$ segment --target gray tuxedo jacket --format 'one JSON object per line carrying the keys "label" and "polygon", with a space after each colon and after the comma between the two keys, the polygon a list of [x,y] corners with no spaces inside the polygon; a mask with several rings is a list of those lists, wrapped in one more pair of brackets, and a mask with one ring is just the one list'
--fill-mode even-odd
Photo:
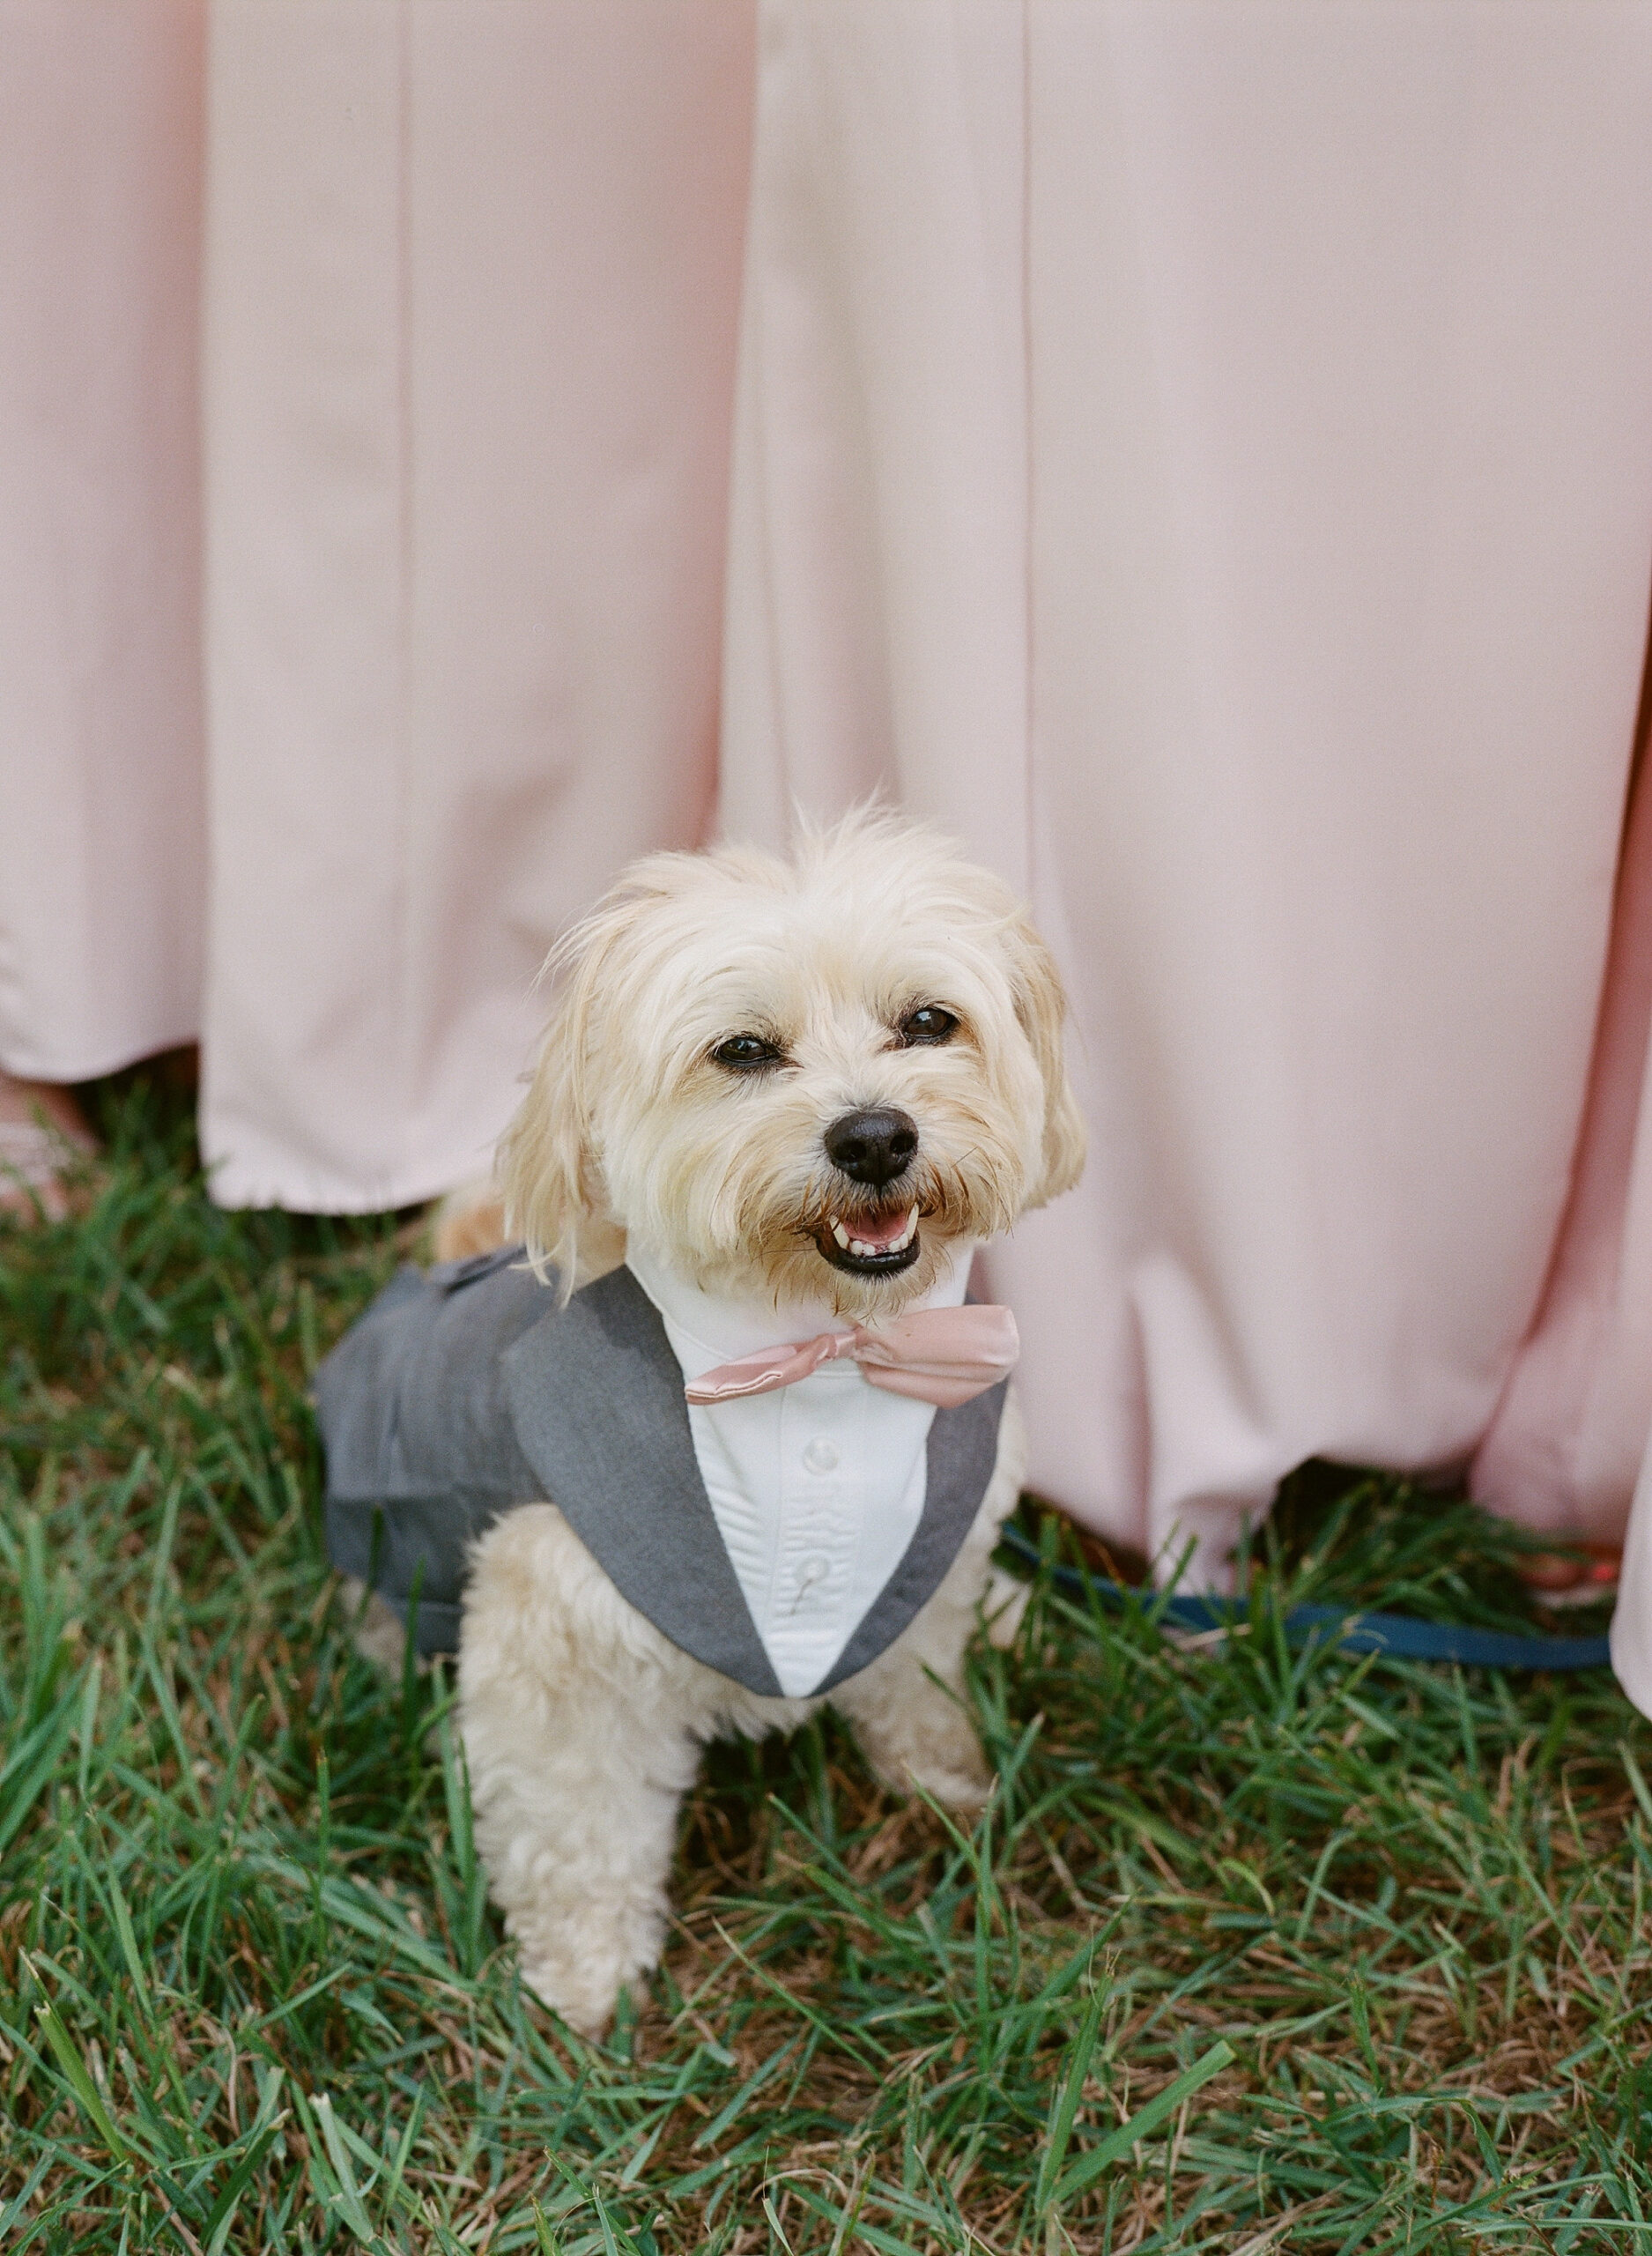
{"label": "gray tuxedo jacket", "polygon": [[[751,1616],[697,1467],[680,1371],[656,1310],[623,1266],[558,1305],[555,1289],[537,1282],[518,1246],[426,1271],[402,1270],[317,1369],[314,1391],[327,1462],[326,1530],[334,1565],[370,1583],[406,1621],[413,1604],[415,1644],[423,1654],[456,1651],[470,1546],[499,1516],[527,1503],[552,1500],[624,1596],[683,1651],[758,1694],[779,1697],[782,1690]],[[870,1664],[903,1629],[940,1584],[974,1521],[994,1469],[1005,1382],[959,1408],[937,1410],[928,1441],[926,1504],[907,1550],[815,1692],[822,1693]]]}

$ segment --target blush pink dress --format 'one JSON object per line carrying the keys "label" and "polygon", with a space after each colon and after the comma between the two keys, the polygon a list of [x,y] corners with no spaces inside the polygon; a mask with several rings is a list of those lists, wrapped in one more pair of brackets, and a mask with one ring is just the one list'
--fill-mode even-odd
{"label": "blush pink dress", "polygon": [[722,561],[741,255],[749,167],[752,21],[728,0],[222,0],[212,11],[204,315],[205,653],[211,768],[211,946],[204,1025],[203,1136],[225,1200],[337,1209],[406,1204],[485,1169],[544,1010],[530,984],[551,941],[638,851],[702,838],[715,788]]}
{"label": "blush pink dress", "polygon": [[[1028,894],[1069,974],[1093,1155],[1082,1188],[990,1256],[990,1284],[1020,1315],[1034,1483],[1107,1532],[1162,1556],[1194,1541],[1208,1577],[1284,1472],[1311,1453],[1418,1469],[1461,1467],[1498,1418],[1479,1477],[1499,1507],[1556,1524],[1620,1528],[1652,1412],[1652,1369],[1626,1314],[1652,1327],[1652,1249],[1623,1290],[1625,1117],[1638,1106],[1648,974],[1635,879],[1573,1236],[1582,1240],[1524,1355],[1578,1155],[1648,628],[1652,539],[1652,11],[1641,5],[1071,0],[889,8],[876,0],[773,0],[765,7],[734,484],[722,807],[730,827],[780,836],[793,799],[826,813],[878,786],[958,832]],[[1559,1375],[1545,1335],[1591,1337]],[[1604,1496],[1588,1495],[1589,1453],[1611,1460]]]}
{"label": "blush pink dress", "polygon": [[[989,1281],[1020,1317],[1035,1483],[1093,1526],[1219,1580],[1234,1532],[1304,1456],[1459,1469],[1499,1510],[1611,1540],[1624,1531],[1652,1428],[1652,1162],[1642,1131],[1652,990],[1652,811],[1624,827],[1652,590],[1652,10],[1641,0],[0,0],[0,1065],[70,1076],[200,1033],[204,1135],[220,1198],[346,1210],[420,1198],[484,1164],[539,1016],[528,983],[546,944],[633,851],[726,829],[770,838],[878,788],[952,829],[1027,893],[1067,971],[1093,1155],[1084,1187],[992,1252]],[[1652,1503],[1630,1525],[1617,1663],[1652,1711]]]}
{"label": "blush pink dress", "polygon": [[0,1067],[23,1079],[82,1080],[195,1037],[200,1023],[205,879],[200,615],[200,462],[197,388],[204,21],[202,8],[174,0],[0,0]]}

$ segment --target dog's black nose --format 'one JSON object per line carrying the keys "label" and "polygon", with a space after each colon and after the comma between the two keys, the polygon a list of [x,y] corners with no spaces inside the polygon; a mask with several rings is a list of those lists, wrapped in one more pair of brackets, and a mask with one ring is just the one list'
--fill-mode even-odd
{"label": "dog's black nose", "polygon": [[860,1109],[840,1117],[825,1131],[824,1142],[827,1155],[840,1171],[855,1181],[879,1188],[897,1179],[908,1169],[920,1141],[915,1124],[904,1111],[893,1109]]}

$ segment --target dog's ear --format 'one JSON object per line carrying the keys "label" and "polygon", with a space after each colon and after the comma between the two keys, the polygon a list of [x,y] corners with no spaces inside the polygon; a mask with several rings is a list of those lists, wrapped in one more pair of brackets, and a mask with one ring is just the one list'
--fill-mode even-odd
{"label": "dog's ear", "polygon": [[1082,1174],[1086,1151],[1086,1131],[1065,1070],[1063,1036],[1067,1004],[1063,983],[1050,951],[1024,916],[1016,916],[1004,933],[1016,1015],[1032,1050],[1043,1082],[1045,1099],[1042,1145],[1044,1175],[1028,1205],[1041,1206],[1072,1187]]}
{"label": "dog's ear", "polygon": [[623,1258],[623,1235],[610,1212],[595,1140],[592,1106],[592,1066],[597,1005],[606,967],[631,923],[630,903],[608,903],[553,950],[545,972],[559,978],[557,999],[525,1095],[498,1147],[495,1170],[510,1234],[525,1241],[530,1262],[542,1277],[547,1263],[556,1268],[563,1300],[579,1285]]}

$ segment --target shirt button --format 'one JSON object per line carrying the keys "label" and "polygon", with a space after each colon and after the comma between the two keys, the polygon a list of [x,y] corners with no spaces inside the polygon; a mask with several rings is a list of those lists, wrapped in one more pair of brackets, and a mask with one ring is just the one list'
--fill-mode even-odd
{"label": "shirt button", "polygon": [[796,1570],[796,1584],[799,1598],[804,1596],[830,1575],[830,1562],[824,1557],[817,1555],[807,1557],[800,1562]]}
{"label": "shirt button", "polygon": [[804,1465],[813,1473],[823,1473],[833,1471],[840,1463],[840,1451],[835,1443],[823,1437],[816,1437],[808,1443],[802,1453]]}

